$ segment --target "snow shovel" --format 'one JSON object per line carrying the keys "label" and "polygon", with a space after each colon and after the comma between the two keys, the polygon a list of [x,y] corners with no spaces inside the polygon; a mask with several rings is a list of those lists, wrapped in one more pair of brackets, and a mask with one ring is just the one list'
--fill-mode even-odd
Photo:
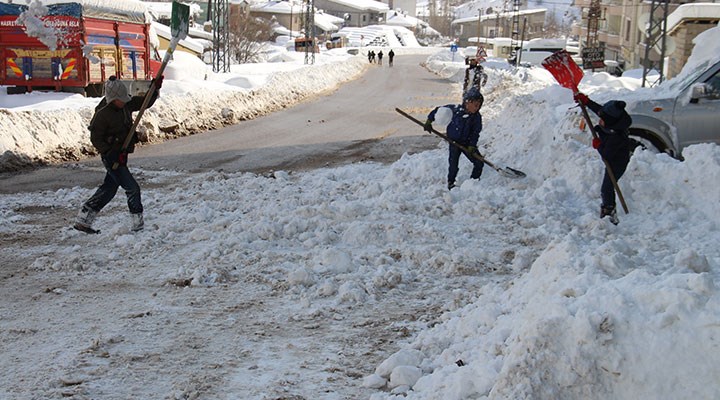
{"label": "snow shovel", "polygon": [[[446,141],[462,150],[466,154],[468,154],[481,161],[498,172],[501,175],[510,178],[518,179],[526,177],[526,174],[521,171],[508,167],[500,167],[495,165],[476,152],[471,152],[469,148],[460,144],[434,129],[431,132],[440,137]],[[394,108],[397,112],[421,126],[424,126],[424,123],[398,108]]]}
{"label": "snow shovel", "polygon": [[[574,94],[579,94],[578,85],[584,75],[583,71],[574,61],[569,53],[565,50],[561,50],[554,53],[542,61],[542,66],[551,73],[561,86],[572,90]],[[614,174],[608,162],[601,156],[609,176],[625,213],[629,213],[627,206]],[[593,138],[599,138],[595,130],[585,105],[578,103],[581,109],[586,123],[590,130]]]}
{"label": "snow shovel", "polygon": [[[171,40],[165,54],[161,65],[155,77],[161,77],[167,64],[172,58],[172,55],[179,41],[186,37],[189,29],[189,19],[190,9],[188,5],[173,1],[172,5],[171,20]],[[155,80],[153,80],[145,96],[140,109],[123,143],[122,152],[125,152],[129,146],[141,119],[156,89]],[[112,166],[113,170],[117,169],[120,163],[116,161]]]}

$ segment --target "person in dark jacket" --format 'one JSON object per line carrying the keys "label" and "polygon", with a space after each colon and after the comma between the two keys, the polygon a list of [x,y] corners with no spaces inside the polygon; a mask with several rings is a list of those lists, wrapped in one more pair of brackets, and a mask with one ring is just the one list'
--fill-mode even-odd
{"label": "person in dark jacket", "polygon": [[393,50],[391,49],[388,54],[389,64],[390,67],[394,66],[393,65],[394,58],[395,54]]}
{"label": "person in dark jacket", "polygon": [[[121,81],[112,76],[105,83],[105,96],[97,106],[89,126],[91,142],[100,155],[106,171],[103,183],[91,197],[83,204],[75,222],[74,228],[81,231],[91,233],[97,232],[91,227],[98,213],[114,198],[119,186],[125,190],[127,197],[127,202],[132,221],[132,231],[143,230],[144,224],[140,188],[127,166],[127,159],[128,153],[132,153],[138,138],[136,132],[126,150],[122,148],[127,135],[133,123],[132,112],[140,110],[145,97],[134,97],[129,94],[127,86]],[[150,100],[148,107],[153,105],[158,96],[158,92],[162,84],[163,76],[154,79],[156,90]]]}
{"label": "person in dark jacket", "polygon": [[[458,166],[461,153],[474,164],[471,174],[472,179],[480,179],[484,165],[484,163],[473,156],[472,153],[480,154],[477,149],[477,144],[482,127],[482,117],[479,111],[483,104],[484,98],[477,87],[472,87],[463,95],[463,104],[452,104],[444,106],[452,110],[452,118],[446,129],[447,137],[465,147],[468,151],[462,150],[453,144],[449,144],[449,167],[447,180],[449,189],[455,188],[455,181],[459,170]],[[427,132],[432,131],[432,124],[440,107],[436,107],[429,113],[424,127]]]}
{"label": "person in dark jacket", "polygon": [[[599,138],[593,138],[592,145],[607,162],[616,180],[620,179],[626,171],[630,158],[631,147],[628,133],[633,120],[625,110],[626,102],[618,100],[612,100],[601,105],[588,98],[585,94],[579,92],[573,97],[577,102],[587,106],[591,110],[600,117],[599,124],[594,128]],[[601,218],[608,216],[613,225],[619,223],[617,216],[614,186],[606,168],[601,187],[601,197],[602,201],[600,213]]]}

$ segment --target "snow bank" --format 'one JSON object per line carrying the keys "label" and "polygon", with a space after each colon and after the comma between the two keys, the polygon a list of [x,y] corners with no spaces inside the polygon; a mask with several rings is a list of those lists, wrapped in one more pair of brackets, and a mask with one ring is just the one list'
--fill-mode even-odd
{"label": "snow bank", "polygon": [[[332,57],[322,65],[308,66],[288,65],[287,71],[270,74],[266,73],[254,80],[249,80],[241,75],[223,74],[215,76],[205,68],[185,60],[181,64],[183,68],[174,68],[171,62],[168,67],[168,78],[165,82],[159,99],[154,106],[146,111],[138,129],[147,133],[151,142],[206,131],[261,116],[334,88],[342,83],[355,78],[367,68],[367,61],[361,57]],[[25,109],[13,110],[0,108],[0,132],[4,132],[0,137],[0,171],[14,170],[30,164],[46,164],[54,161],[78,159],[94,152],[89,140],[87,127],[98,99],[86,99],[79,95],[56,94],[58,101],[44,109],[36,104]],[[38,96],[46,98],[49,94],[0,96],[0,106],[10,106],[9,102],[24,101],[16,96],[31,98]],[[179,79],[183,82],[173,83],[172,79]],[[209,80],[203,80],[203,75],[209,75]]]}
{"label": "snow bank", "polygon": [[[481,191],[469,182],[462,185],[459,191],[474,190],[474,202],[497,204],[482,222],[498,218],[507,220],[506,230],[513,226],[533,227],[528,244],[540,237],[553,238],[538,254],[516,252],[508,267],[521,274],[508,285],[489,284],[474,294],[472,303],[443,317],[444,322],[423,332],[382,364],[363,383],[368,387],[384,389],[371,399],[487,399],[549,398],[556,399],[719,398],[720,390],[714,383],[720,372],[720,353],[716,351],[720,305],[720,257],[716,244],[720,239],[720,187],[706,182],[720,182],[720,147],[709,144],[690,146],[686,162],[637,149],[620,184],[630,210],[617,227],[597,218],[603,164],[589,145],[589,135],[578,128],[579,112],[573,105],[570,91],[558,87],[543,69],[485,69],[490,75],[483,108],[484,126],[479,145],[494,163],[505,162],[530,174],[523,182],[503,182],[501,189],[485,182]],[[641,96],[632,80],[595,74],[585,78],[583,84],[597,92],[599,97]],[[427,66],[459,83],[463,66],[447,62],[449,53],[442,51],[428,59]],[[405,376],[416,368],[423,374],[415,383],[396,384],[395,371]]]}

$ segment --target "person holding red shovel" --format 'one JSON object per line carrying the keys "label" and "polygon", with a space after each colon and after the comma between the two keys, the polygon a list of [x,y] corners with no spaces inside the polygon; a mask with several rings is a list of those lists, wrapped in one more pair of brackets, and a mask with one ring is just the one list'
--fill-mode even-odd
{"label": "person holding red shovel", "polygon": [[589,99],[587,95],[577,92],[574,96],[575,101],[589,108],[600,118],[599,123],[595,128],[597,135],[592,141],[592,145],[607,162],[601,187],[601,197],[602,201],[600,213],[600,218],[608,217],[613,224],[617,225],[619,221],[616,210],[615,189],[607,168],[609,166],[617,181],[625,172],[630,159],[630,141],[628,135],[633,120],[625,110],[626,102],[618,100],[612,100],[601,105]]}

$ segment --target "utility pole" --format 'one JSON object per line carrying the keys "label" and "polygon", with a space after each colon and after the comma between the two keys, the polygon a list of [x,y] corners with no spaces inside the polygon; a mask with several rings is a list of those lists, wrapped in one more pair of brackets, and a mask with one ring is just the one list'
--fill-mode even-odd
{"label": "utility pole", "polygon": [[213,72],[229,72],[230,68],[229,28],[229,15],[228,0],[214,0],[212,12],[213,44]]}
{"label": "utility pole", "polygon": [[515,53],[515,64],[518,65],[521,50],[520,43],[520,8],[522,4],[522,0],[513,0],[513,10],[511,32],[511,46]]}
{"label": "utility pole", "polygon": [[314,12],[314,0],[306,0],[306,6],[304,19],[305,45],[305,64],[314,64],[315,60],[315,35]]}
{"label": "utility pole", "polygon": [[[666,36],[668,9],[669,0],[653,0],[651,6],[648,28],[645,40],[645,49],[643,66],[642,87],[645,87],[646,83],[650,86],[652,86],[646,77],[651,69],[657,68],[659,75],[659,79],[653,83],[658,84],[664,80],[664,63],[666,48]],[[660,43],[659,52],[659,61],[652,61],[650,56],[652,49]]]}
{"label": "utility pole", "polygon": [[520,65],[522,60],[522,48],[524,41],[526,31],[527,23],[527,18],[526,16],[523,20],[523,25],[522,32],[520,36],[520,44],[519,48],[520,48],[517,60],[518,65]]}
{"label": "utility pole", "polygon": [[481,31],[481,23],[482,9],[478,9],[478,14],[477,33],[477,45],[478,47],[480,43]]}
{"label": "utility pole", "polygon": [[588,10],[586,43],[583,47],[582,55],[583,59],[583,67],[586,69],[590,67],[593,72],[598,65],[603,65],[604,55],[604,50],[598,38],[599,21],[602,20],[602,12],[600,0],[591,0]]}

